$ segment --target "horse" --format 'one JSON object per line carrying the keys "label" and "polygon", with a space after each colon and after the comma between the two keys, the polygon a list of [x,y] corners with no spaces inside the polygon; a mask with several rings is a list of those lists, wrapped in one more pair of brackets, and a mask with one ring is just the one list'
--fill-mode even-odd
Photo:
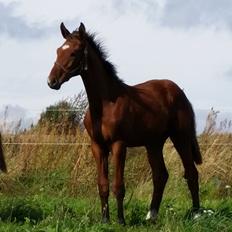
{"label": "horse", "polygon": [[61,33],[65,41],[57,50],[57,57],[48,77],[48,84],[51,89],[58,90],[64,82],[69,81],[72,77],[80,75],[84,85],[87,95],[89,106],[84,119],[84,124],[91,141],[91,149],[95,159],[98,173],[97,178],[98,187],[101,204],[102,223],[106,223],[110,220],[108,199],[109,195],[108,164],[108,159],[109,153],[111,153],[115,169],[113,180],[112,189],[117,201],[117,216],[119,224],[125,224],[123,202],[125,194],[124,173],[125,160],[127,147],[134,147],[145,146],[149,163],[152,171],[153,188],[153,193],[149,211],[146,218],[152,222],[156,221],[163,193],[168,177],[168,172],[165,166],[162,152],[165,141],[170,138],[182,161],[184,168],[184,174],[191,194],[192,202],[192,210],[198,210],[200,206],[199,195],[198,172],[195,164],[202,164],[202,159],[196,136],[195,122],[195,118],[193,109],[183,90],[176,84],[170,80],[165,79],[161,80],[150,80],[133,86],[129,86],[118,77],[115,67],[109,60],[100,42],[97,41],[95,34],[87,32],[83,23],[80,24],[79,28],[71,32],[61,22],[60,27]]}
{"label": "horse", "polygon": [[1,136],[1,132],[0,134],[0,170],[1,170],[6,173],[7,171],[6,163],[5,162],[3,148]]}

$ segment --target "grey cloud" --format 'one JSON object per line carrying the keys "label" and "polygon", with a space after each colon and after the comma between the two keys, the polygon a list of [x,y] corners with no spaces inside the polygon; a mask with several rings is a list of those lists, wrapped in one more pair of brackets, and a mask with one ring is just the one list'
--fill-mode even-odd
{"label": "grey cloud", "polygon": [[146,19],[154,21],[158,16],[157,12],[159,9],[159,5],[157,1],[158,0],[142,0],[144,1],[138,0],[129,1],[125,0],[111,0],[111,7],[107,10],[111,10],[109,11],[117,16],[120,16],[129,14],[132,12],[136,13],[140,12],[140,13],[144,14],[144,15]]}
{"label": "grey cloud", "polygon": [[232,29],[232,0],[203,0],[205,1],[200,0],[196,1],[197,0],[167,0],[166,4],[164,8],[163,14],[160,20],[162,25],[172,27],[190,28],[192,27],[201,25],[206,26],[213,26],[217,28],[223,27],[227,27]]}
{"label": "grey cloud", "polygon": [[157,11],[158,5],[156,1],[148,0],[142,0],[144,1],[136,0],[132,1],[120,0],[113,0],[112,3],[112,9],[116,11],[118,11],[119,14],[125,14],[129,12],[127,11],[132,11],[136,9],[138,10],[138,9],[146,11],[146,13],[151,14],[152,14]]}
{"label": "grey cloud", "polygon": [[16,132],[20,130],[22,130],[26,128],[29,128],[31,124],[36,120],[34,119],[28,115],[28,111],[24,108],[20,106],[16,105],[15,106],[9,105],[8,105],[4,107],[6,108],[0,108],[0,131],[7,132]]}
{"label": "grey cloud", "polygon": [[227,80],[232,80],[232,67],[231,67],[225,71],[224,75]]}
{"label": "grey cloud", "polygon": [[201,26],[220,28],[228,28],[232,29],[232,0],[166,0],[163,4],[159,4],[157,0],[146,0],[142,1],[136,0],[132,2],[127,1],[123,0],[113,0],[113,9],[118,11],[120,15],[121,14],[125,14],[128,12],[136,10],[142,11],[149,22],[159,24],[166,27],[173,27],[186,29],[194,27]]}
{"label": "grey cloud", "polygon": [[35,24],[31,25],[29,25],[23,17],[17,16],[14,15],[14,10],[17,5],[18,4],[13,4],[5,5],[2,3],[0,3],[0,36],[2,35],[6,35],[16,39],[33,39],[40,38],[47,35],[52,32],[53,29],[52,29],[48,27],[43,27],[40,25]]}

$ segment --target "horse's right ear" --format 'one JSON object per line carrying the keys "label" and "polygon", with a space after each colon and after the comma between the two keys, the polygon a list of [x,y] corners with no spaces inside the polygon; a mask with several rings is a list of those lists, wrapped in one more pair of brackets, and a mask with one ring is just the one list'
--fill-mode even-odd
{"label": "horse's right ear", "polygon": [[83,39],[85,37],[86,31],[84,24],[81,22],[78,30],[79,32],[80,37]]}
{"label": "horse's right ear", "polygon": [[63,22],[60,24],[60,28],[62,36],[66,39],[67,39],[67,38],[70,34],[69,30],[65,27],[64,23]]}

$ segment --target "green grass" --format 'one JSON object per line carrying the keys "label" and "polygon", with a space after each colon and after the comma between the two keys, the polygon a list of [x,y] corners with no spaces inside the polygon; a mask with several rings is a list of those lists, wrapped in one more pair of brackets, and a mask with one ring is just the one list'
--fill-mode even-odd
{"label": "green grass", "polygon": [[69,197],[51,197],[43,194],[23,197],[13,197],[1,196],[0,214],[1,216],[0,227],[0,231],[49,231],[68,231],[134,231],[206,231],[232,231],[232,225],[231,221],[232,215],[232,200],[216,200],[212,202],[211,207],[214,213],[211,215],[204,213],[197,219],[188,218],[186,215],[187,212],[186,207],[181,207],[177,204],[170,205],[169,200],[164,200],[161,209],[157,224],[153,225],[144,220],[147,210],[147,202],[139,200],[133,199],[126,208],[126,216],[127,226],[124,227],[117,224],[115,216],[115,205],[111,203],[111,223],[106,225],[100,223],[101,219],[99,208],[98,200],[94,199],[76,199]]}
{"label": "green grass", "polygon": [[[100,205],[97,192],[95,193],[79,195],[75,197],[68,193],[66,184],[65,171],[61,170],[48,173],[38,172],[25,175],[14,180],[14,185],[17,192],[13,194],[12,192],[3,192],[0,196],[0,231],[6,232],[21,231],[52,232],[97,231],[102,232],[125,231],[132,232],[159,231],[168,231],[172,232],[179,231],[187,232],[210,231],[214,232],[218,231],[232,231],[232,200],[231,195],[226,195],[222,197],[212,191],[216,187],[214,182],[202,185],[201,189],[202,207],[212,210],[212,214],[202,212],[201,216],[196,219],[189,217],[188,211],[190,207],[190,201],[186,186],[183,180],[179,180],[178,185],[174,186],[172,182],[168,184],[161,206],[158,219],[156,225],[146,222],[145,218],[149,204],[150,196],[147,194],[149,187],[145,185],[140,186],[135,189],[128,189],[125,200],[125,214],[127,225],[124,227],[117,224],[116,215],[116,206],[114,198],[110,195],[110,204],[111,224],[101,224]],[[139,195],[137,193],[141,187]]]}
{"label": "green grass", "polygon": [[[86,231],[98,232],[114,231],[143,232],[147,231],[180,232],[209,232],[232,231],[232,179],[231,146],[213,146],[213,144],[222,143],[231,144],[231,136],[223,135],[221,136],[207,136],[200,138],[204,163],[198,167],[200,180],[200,196],[203,209],[199,218],[193,219],[190,214],[191,202],[186,182],[183,177],[183,168],[179,158],[171,145],[167,144],[164,149],[164,156],[169,174],[169,179],[163,197],[157,222],[155,225],[146,222],[145,218],[148,210],[152,192],[151,173],[146,157],[145,151],[141,148],[129,149],[125,169],[126,195],[124,203],[126,224],[124,228],[117,224],[116,213],[117,209],[114,198],[110,194],[110,207],[111,223],[106,225],[101,224],[100,205],[96,181],[96,165],[89,146],[29,146],[4,146],[9,173],[6,175],[0,174],[0,232],[30,231],[45,232],[71,232]],[[9,142],[34,142],[38,141],[55,142],[59,141],[66,142],[81,142],[88,143],[88,139],[84,133],[80,133],[78,137],[50,134],[45,136],[43,131],[36,134],[20,134],[12,138],[4,138]],[[112,185],[113,166],[111,163],[109,171],[110,182]],[[204,209],[213,211],[208,211],[204,213]]]}

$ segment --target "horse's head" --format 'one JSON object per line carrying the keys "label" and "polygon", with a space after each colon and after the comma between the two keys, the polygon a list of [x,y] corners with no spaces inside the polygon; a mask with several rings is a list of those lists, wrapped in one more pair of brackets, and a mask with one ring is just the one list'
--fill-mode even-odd
{"label": "horse's head", "polygon": [[58,90],[64,82],[68,81],[71,77],[76,76],[81,74],[87,66],[86,61],[87,51],[85,47],[85,38],[86,34],[85,27],[83,23],[80,24],[78,31],[77,30],[72,33],[71,34],[62,22],[60,26],[61,33],[65,40],[66,40],[62,46],[57,49],[57,57],[48,78],[48,84],[50,88]]}

